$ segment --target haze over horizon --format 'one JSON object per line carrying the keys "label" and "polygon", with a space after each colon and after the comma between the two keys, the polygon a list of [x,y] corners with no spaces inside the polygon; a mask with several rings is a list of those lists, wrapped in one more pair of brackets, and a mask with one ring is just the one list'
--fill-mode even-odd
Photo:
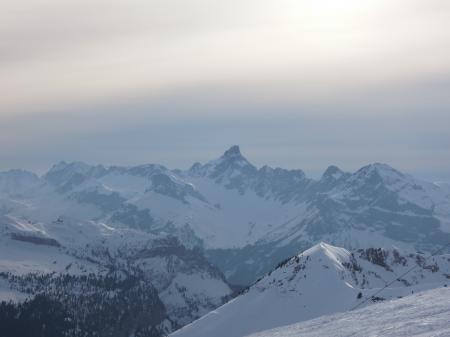
{"label": "haze over horizon", "polygon": [[400,170],[431,181],[450,181],[450,63],[450,22],[450,3],[442,0],[421,1],[353,0],[210,1],[200,0],[140,1],[70,0],[63,3],[52,0],[4,2],[4,9],[0,14],[0,142],[0,170],[23,168],[42,173],[59,160],[125,165],[160,163],[172,168],[186,168],[196,161],[204,162],[217,157],[230,145],[239,144],[244,155],[254,164],[303,169],[310,176],[319,176],[331,163],[351,172],[369,163],[384,162]]}
{"label": "haze over horizon", "polygon": [[[88,162],[80,160],[67,160],[62,160],[53,163],[50,167],[40,170],[35,170],[20,168],[13,168],[10,170],[19,169],[23,169],[35,173],[40,176],[44,176],[48,172],[54,167],[62,163],[68,164],[73,163],[77,163],[91,165],[100,165],[108,168],[109,167],[119,166],[124,167],[130,167],[149,164],[162,164],[157,161],[153,161],[138,163],[126,164],[128,163],[116,164],[97,162]],[[320,170],[315,171],[309,170],[304,170],[300,167],[288,167],[288,169],[298,169],[303,170],[308,178],[319,179],[330,166],[337,166],[332,163]],[[270,166],[273,168],[286,168],[279,165],[269,165],[266,163],[256,163],[244,153],[240,149],[240,145],[233,145],[225,150],[227,152],[233,148],[237,147],[243,157],[259,169],[266,165]],[[387,163],[371,162],[359,167],[351,168],[337,167],[346,172],[353,173],[367,165],[378,164],[392,166]],[[427,180],[427,177],[430,182],[439,183],[449,183],[449,181],[434,179],[432,177],[424,175],[422,176],[414,176],[420,179]],[[170,166],[164,165],[173,170],[178,169],[188,169],[194,164],[199,163],[199,161],[193,161],[190,165],[181,167]],[[215,156],[200,162],[202,164],[218,159],[221,156],[227,155],[224,152],[222,155],[218,154]],[[414,175],[414,173],[403,171],[403,173]],[[2,171],[8,171],[8,169]],[[392,167],[396,169],[398,168]]]}

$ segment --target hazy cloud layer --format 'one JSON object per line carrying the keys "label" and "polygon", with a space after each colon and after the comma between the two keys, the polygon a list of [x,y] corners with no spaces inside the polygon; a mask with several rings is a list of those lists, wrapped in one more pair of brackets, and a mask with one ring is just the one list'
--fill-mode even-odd
{"label": "hazy cloud layer", "polygon": [[316,173],[332,162],[351,169],[366,162],[385,161],[404,169],[435,178],[450,179],[450,136],[445,126],[450,124],[450,3],[445,0],[308,0],[189,0],[146,1],[90,0],[69,1],[41,0],[1,1],[0,17],[0,142],[0,169],[17,166],[41,170],[57,159],[78,159],[116,163],[162,161],[174,166],[186,166],[194,158],[203,160],[231,144],[241,143],[255,162],[303,168]]}

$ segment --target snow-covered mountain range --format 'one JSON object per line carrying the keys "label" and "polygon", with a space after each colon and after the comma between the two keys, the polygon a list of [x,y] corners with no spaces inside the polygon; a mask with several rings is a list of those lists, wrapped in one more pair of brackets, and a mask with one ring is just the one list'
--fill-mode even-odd
{"label": "snow-covered mountain range", "polygon": [[[450,254],[430,257],[423,254],[401,252],[395,249],[389,250],[372,248],[355,250],[351,252],[345,249],[321,243],[289,259],[251,286],[235,299],[175,333],[173,337],[242,337],[258,332],[313,319],[321,316],[349,310],[359,306],[366,306],[373,303],[403,297],[419,291],[450,285]],[[404,275],[408,270],[412,271]],[[390,285],[381,291],[386,285]]]}
{"label": "snow-covered mountain range", "polygon": [[[147,291],[150,297],[156,292],[155,304],[161,318],[151,326],[164,331],[170,331],[188,323],[224,303],[233,293],[233,285],[248,285],[271,270],[281,261],[322,241],[349,249],[397,246],[400,250],[429,252],[450,241],[450,191],[447,185],[423,182],[383,164],[370,164],[353,173],[344,172],[331,165],[318,180],[307,178],[302,171],[267,167],[257,168],[244,157],[237,146],[233,146],[220,157],[205,164],[196,163],[188,170],[171,169],[155,164],[127,167],[92,165],[79,162],[56,164],[43,177],[27,171],[15,170],[0,172],[0,299],[23,301],[32,295],[27,289],[38,289],[43,293],[52,291],[48,279],[38,288],[35,283],[36,275],[51,275],[56,279],[69,275],[74,277],[72,289],[85,285],[85,277],[92,274],[102,279],[112,277],[115,283],[135,278],[152,285]],[[35,285],[24,287],[28,281]]]}
{"label": "snow-covered mountain range", "polygon": [[152,164],[133,167],[114,167],[93,166],[82,163],[59,163],[42,177],[23,171],[8,171],[0,174],[0,215],[7,216],[22,223],[34,222],[34,234],[54,239],[63,234],[46,228],[59,219],[77,223],[91,223],[93,228],[126,228],[157,235],[164,233],[175,236],[188,248],[198,247],[205,251],[207,258],[220,269],[231,283],[247,285],[268,271],[281,260],[322,241],[351,249],[370,246],[381,247],[396,245],[403,248],[427,251],[450,240],[450,191],[445,186],[421,181],[383,164],[368,165],[353,173],[344,172],[331,165],[319,180],[310,179],[300,170],[288,170],[265,166],[258,169],[241,154],[239,147],[233,146],[220,157],[205,164],[196,163],[189,170],[171,170],[160,165]]}

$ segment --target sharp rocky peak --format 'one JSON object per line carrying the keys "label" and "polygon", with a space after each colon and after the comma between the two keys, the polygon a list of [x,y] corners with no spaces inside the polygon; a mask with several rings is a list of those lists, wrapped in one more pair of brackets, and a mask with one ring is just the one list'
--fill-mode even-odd
{"label": "sharp rocky peak", "polygon": [[229,165],[238,167],[242,167],[253,166],[241,153],[239,146],[235,145],[234,145],[224,152],[224,153],[219,159],[215,160],[212,161],[207,164],[214,166],[223,166],[223,165],[227,166]]}
{"label": "sharp rocky peak", "polygon": [[228,150],[224,152],[223,157],[227,158],[242,157],[242,155],[240,151],[240,149],[238,145],[233,145],[233,146],[228,149]]}

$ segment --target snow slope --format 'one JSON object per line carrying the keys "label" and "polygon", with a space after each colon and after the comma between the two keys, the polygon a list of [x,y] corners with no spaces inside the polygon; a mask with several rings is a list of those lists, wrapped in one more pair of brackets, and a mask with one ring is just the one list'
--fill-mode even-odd
{"label": "snow slope", "polygon": [[405,298],[388,301],[357,310],[328,316],[324,316],[316,319],[271,330],[249,335],[253,337],[364,337],[368,336],[397,337],[410,337],[414,336],[427,337],[441,337],[450,336],[450,288],[438,288],[407,296]]}
{"label": "snow slope", "polygon": [[[371,303],[410,294],[414,292],[450,284],[450,255],[435,256],[427,260],[423,255],[401,253],[397,250],[368,249],[350,252],[342,248],[321,243],[288,260],[250,287],[247,291],[228,303],[173,334],[174,337],[238,337],[264,330],[308,320],[321,316],[348,310],[366,299]],[[417,266],[411,273],[391,285],[376,297],[371,296],[389,282],[397,278],[413,266]]]}

